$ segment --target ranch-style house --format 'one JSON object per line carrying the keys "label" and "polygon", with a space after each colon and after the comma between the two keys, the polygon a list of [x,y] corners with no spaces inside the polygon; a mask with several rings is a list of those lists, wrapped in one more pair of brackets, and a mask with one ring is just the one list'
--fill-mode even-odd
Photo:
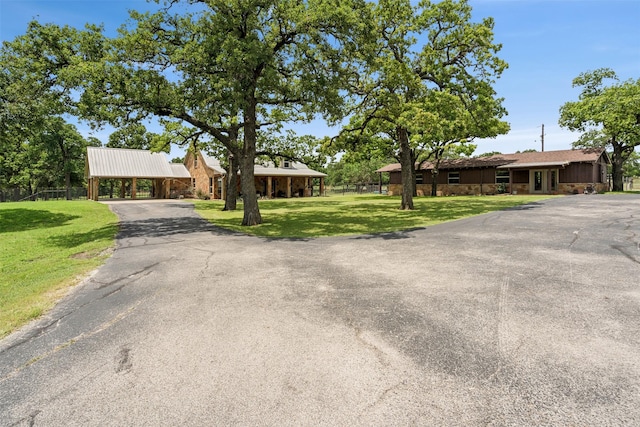
{"label": "ranch-style house", "polygon": [[[611,164],[605,149],[599,148],[501,154],[484,157],[443,160],[439,164],[437,178],[437,195],[474,195],[503,193],[522,194],[574,194],[593,191],[602,192],[610,189],[607,180],[607,165]],[[433,164],[425,161],[416,172],[416,189],[418,195],[431,195]],[[389,173],[390,177],[388,195],[399,195],[402,191],[401,170],[399,162],[379,169],[378,173]]]}

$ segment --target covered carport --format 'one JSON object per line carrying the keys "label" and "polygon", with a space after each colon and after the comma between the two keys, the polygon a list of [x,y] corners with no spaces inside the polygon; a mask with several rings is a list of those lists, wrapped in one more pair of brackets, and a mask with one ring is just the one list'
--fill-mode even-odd
{"label": "covered carport", "polygon": [[120,197],[124,199],[124,184],[125,180],[131,180],[131,199],[137,199],[137,181],[143,179],[152,180],[153,198],[170,198],[172,188],[178,183],[189,186],[190,176],[183,164],[170,164],[166,159],[163,153],[156,153],[144,150],[97,147],[87,147],[85,170],[88,186],[87,199],[98,201],[99,195],[100,179],[119,179],[123,180]]}

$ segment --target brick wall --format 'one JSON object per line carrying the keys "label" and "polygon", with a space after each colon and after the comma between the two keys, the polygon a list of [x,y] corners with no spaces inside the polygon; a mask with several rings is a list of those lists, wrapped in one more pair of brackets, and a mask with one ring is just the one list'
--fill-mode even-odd
{"label": "brick wall", "polygon": [[[498,194],[498,184],[482,184],[482,194],[479,184],[460,184],[452,185],[448,184],[438,185],[437,196],[460,195],[478,195],[483,194],[485,195]],[[557,190],[551,194],[582,194],[590,184],[582,183],[560,183]],[[515,184],[507,185],[507,192],[512,192],[515,194],[529,194],[529,184]],[[418,184],[416,189],[418,196],[431,195],[431,184]],[[401,184],[389,184],[388,189],[388,195],[395,195],[397,196],[402,194],[402,188]],[[608,191],[608,187],[606,183],[598,183],[593,186],[598,193],[602,193]]]}
{"label": "brick wall", "polygon": [[[486,195],[493,194],[498,194],[498,184],[484,184],[481,186],[478,184],[442,184],[437,186],[437,195],[441,196],[442,195],[478,195],[482,194]],[[429,184],[417,184],[416,189],[418,196],[430,195],[432,186]],[[389,184],[388,189],[388,195],[402,195],[402,184]]]}
{"label": "brick wall", "polygon": [[[189,154],[185,160],[185,165],[195,182],[195,187],[192,191],[194,198],[198,190],[209,195],[212,199],[218,197],[217,187],[215,188],[218,184],[213,172],[206,166],[201,156],[198,154],[197,162],[194,162],[194,156]],[[214,178],[214,184],[213,193],[210,193],[209,178]]]}

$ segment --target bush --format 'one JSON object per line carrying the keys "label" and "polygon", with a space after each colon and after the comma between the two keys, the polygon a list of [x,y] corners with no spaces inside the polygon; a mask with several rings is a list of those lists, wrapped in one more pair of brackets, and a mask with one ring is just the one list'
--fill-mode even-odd
{"label": "bush", "polygon": [[196,192],[196,197],[199,199],[204,200],[208,200],[210,199],[210,195],[200,189],[197,189]]}

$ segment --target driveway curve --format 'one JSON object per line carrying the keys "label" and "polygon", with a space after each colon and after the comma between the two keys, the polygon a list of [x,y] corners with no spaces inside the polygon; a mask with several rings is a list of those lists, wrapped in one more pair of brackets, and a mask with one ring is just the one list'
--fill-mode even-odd
{"label": "driveway curve", "polygon": [[185,201],[111,203],[122,224],[113,256],[44,318],[0,341],[0,426],[107,425],[165,426],[182,425],[443,425],[640,425],[640,196],[583,195],[553,199],[418,230],[377,235],[301,240],[262,239],[223,231],[201,219]]}

